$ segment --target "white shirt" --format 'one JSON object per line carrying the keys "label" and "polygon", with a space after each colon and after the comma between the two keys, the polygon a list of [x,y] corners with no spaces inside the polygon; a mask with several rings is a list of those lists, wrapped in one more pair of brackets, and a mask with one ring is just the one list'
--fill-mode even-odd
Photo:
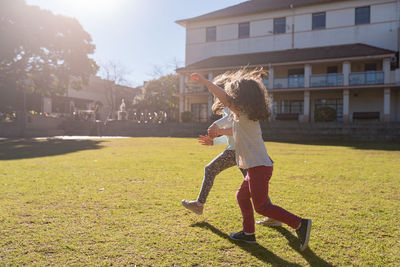
{"label": "white shirt", "polygon": [[[225,107],[223,110],[223,114],[224,114],[222,118],[214,122],[213,124],[217,125],[219,129],[225,129],[232,128],[232,121],[230,118],[230,111],[229,109]],[[224,139],[220,138],[217,139],[216,137],[214,140],[214,144],[221,144],[222,139],[223,140],[228,143],[228,147],[227,145],[226,150],[235,150],[235,143],[233,137],[228,135],[227,136],[223,136]]]}
{"label": "white shirt", "polygon": [[253,167],[260,166],[273,166],[273,163],[268,154],[262,137],[262,133],[260,125],[258,121],[249,120],[246,114],[240,114],[238,118],[235,113],[233,124],[233,135],[235,144],[236,158],[237,165],[241,168],[246,169]]}

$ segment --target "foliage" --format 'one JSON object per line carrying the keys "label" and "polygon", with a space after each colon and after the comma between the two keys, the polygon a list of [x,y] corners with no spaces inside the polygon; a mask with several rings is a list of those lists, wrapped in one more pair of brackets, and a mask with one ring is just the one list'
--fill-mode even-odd
{"label": "foliage", "polygon": [[[126,68],[121,65],[112,61],[108,62],[100,66],[100,74],[105,80],[102,85],[107,103],[111,108],[110,113],[112,114],[118,109],[118,105],[121,104],[121,99],[127,96],[132,96],[136,93],[133,92],[131,87],[124,86],[128,83],[125,77],[127,74]],[[130,106],[129,100],[126,104]]]}
{"label": "foliage", "polygon": [[156,266],[397,266],[400,261],[400,234],[399,223],[400,144],[367,143],[295,144],[267,142],[268,151],[275,162],[274,170],[269,189],[272,202],[298,215],[313,219],[309,249],[302,253],[298,251],[298,242],[293,231],[287,226],[272,228],[256,226],[257,245],[243,244],[229,240],[229,233],[241,229],[241,213],[234,196],[243,179],[236,166],[218,174],[201,217],[182,208],[181,199],[195,199],[201,186],[205,165],[223,150],[223,146],[206,147],[199,145],[195,138],[128,138],[99,140],[0,140],[0,230],[0,266],[83,265]]}
{"label": "foliage", "polygon": [[70,85],[75,89],[80,89],[83,84],[87,84],[89,77],[97,72],[98,68],[94,60],[88,57],[96,49],[90,36],[76,19],[54,14],[47,10],[42,10],[36,6],[29,6],[22,0],[1,0],[0,5],[0,87],[2,98],[18,89],[25,89],[29,92],[39,93],[43,95],[64,94]]}
{"label": "foliage", "polygon": [[314,117],[316,122],[330,122],[336,120],[336,110],[333,108],[328,106],[324,106],[315,110],[315,115]]}
{"label": "foliage", "polygon": [[179,78],[177,74],[169,74],[153,80],[146,82],[143,89],[143,99],[138,100],[134,106],[137,110],[144,111],[152,112],[165,111],[170,117],[176,117],[176,113],[178,108],[178,97],[175,96],[178,91],[179,85]]}
{"label": "foliage", "polygon": [[181,113],[181,118],[182,122],[187,123],[187,122],[191,122],[193,119],[193,115],[191,111],[185,111]]}

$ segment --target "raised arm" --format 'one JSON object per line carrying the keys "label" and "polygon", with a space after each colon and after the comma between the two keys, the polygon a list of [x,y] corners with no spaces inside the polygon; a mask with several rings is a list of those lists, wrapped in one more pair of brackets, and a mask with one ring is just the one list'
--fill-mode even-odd
{"label": "raised arm", "polygon": [[207,87],[222,103],[225,107],[227,107],[233,112],[237,115],[239,114],[237,110],[228,100],[228,96],[224,90],[210,81],[205,78],[201,75],[197,73],[193,73],[192,75],[191,73],[191,79],[200,83]]}

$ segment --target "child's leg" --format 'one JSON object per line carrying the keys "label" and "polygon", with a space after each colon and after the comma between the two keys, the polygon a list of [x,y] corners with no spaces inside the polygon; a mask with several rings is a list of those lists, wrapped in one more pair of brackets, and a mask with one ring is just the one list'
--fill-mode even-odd
{"label": "child's leg", "polygon": [[206,200],[211,189],[215,178],[219,173],[226,169],[236,165],[235,156],[235,150],[226,150],[218,156],[205,167],[204,176],[202,186],[199,194],[197,200],[200,204],[205,204]]}
{"label": "child's leg", "polygon": [[254,233],[255,231],[254,217],[253,208],[250,198],[251,198],[251,194],[249,188],[249,183],[247,177],[246,177],[238,191],[237,190],[236,196],[238,203],[242,213],[243,221],[243,231],[247,233]]}
{"label": "child's leg", "polygon": [[[273,167],[259,166],[254,168],[250,168],[248,171],[249,189],[253,203],[256,212],[262,215],[267,216],[274,219],[284,223],[295,229],[299,227],[301,220],[301,218],[295,215],[276,205],[272,205],[268,198],[268,189],[269,181],[272,175]],[[254,218],[252,222],[250,219],[248,223],[254,223]]]}

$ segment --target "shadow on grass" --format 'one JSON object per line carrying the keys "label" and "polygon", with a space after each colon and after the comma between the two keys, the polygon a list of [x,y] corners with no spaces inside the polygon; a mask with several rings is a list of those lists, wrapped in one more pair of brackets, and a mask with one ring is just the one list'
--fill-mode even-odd
{"label": "shadow on grass", "polygon": [[310,265],[311,266],[334,266],[315,254],[308,246],[302,253],[299,249],[299,242],[297,237],[293,235],[290,231],[283,227],[272,227],[270,228],[274,229],[280,233],[288,240],[289,244],[289,246],[298,252]]}
{"label": "shadow on grass", "polygon": [[0,140],[0,160],[7,160],[22,159],[39,157],[52,156],[70,153],[79,151],[83,150],[87,150],[98,149],[102,147],[100,144],[103,141],[93,140],[67,140],[49,139],[45,140],[9,139],[4,140]]}
{"label": "shadow on grass", "polygon": [[337,146],[348,147],[361,150],[372,150],[395,151],[400,151],[400,142],[373,142],[351,141],[339,141],[329,140],[325,141],[321,140],[311,141],[290,141],[268,140],[264,141],[267,142],[283,143],[292,144],[305,145],[328,146]]}
{"label": "shadow on grass", "polygon": [[294,263],[289,262],[281,258],[265,248],[259,244],[252,244],[242,243],[238,241],[231,240],[228,234],[224,233],[207,222],[197,222],[199,223],[192,224],[191,227],[198,227],[210,230],[215,234],[233,243],[239,247],[243,250],[251,254],[255,257],[264,262],[276,266],[301,266],[301,265]]}

